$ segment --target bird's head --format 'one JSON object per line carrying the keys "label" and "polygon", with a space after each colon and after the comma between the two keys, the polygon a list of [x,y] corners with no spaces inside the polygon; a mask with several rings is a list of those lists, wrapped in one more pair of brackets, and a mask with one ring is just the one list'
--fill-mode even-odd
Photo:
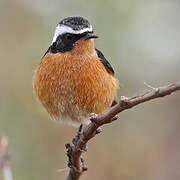
{"label": "bird's head", "polygon": [[86,41],[90,39],[98,38],[98,36],[93,33],[93,29],[91,24],[88,21],[88,20],[82,17],[68,17],[59,22],[55,30],[54,36],[52,42],[51,49],[52,53],[62,52],[63,53],[69,51],[71,51],[79,40],[82,42]]}

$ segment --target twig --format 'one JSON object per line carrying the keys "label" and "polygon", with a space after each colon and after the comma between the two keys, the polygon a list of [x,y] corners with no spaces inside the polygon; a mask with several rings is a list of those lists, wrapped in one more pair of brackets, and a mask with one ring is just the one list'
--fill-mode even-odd
{"label": "twig", "polygon": [[3,172],[4,180],[13,180],[12,172],[10,167],[9,164],[5,164],[7,165],[4,165]]}
{"label": "twig", "polygon": [[7,138],[3,136],[0,136],[0,169],[2,169],[7,162],[8,160],[8,156],[9,158],[7,150],[8,142]]}
{"label": "twig", "polygon": [[2,170],[3,172],[4,180],[13,180],[11,170],[9,164],[8,166],[9,155],[7,149],[8,145],[8,141],[6,137],[2,136],[0,136],[0,171]]}
{"label": "twig", "polygon": [[66,143],[67,154],[69,159],[69,163],[68,164],[70,168],[69,174],[66,180],[78,180],[83,173],[88,168],[84,165],[84,161],[81,156],[83,151],[87,148],[86,147],[87,142],[97,134],[101,132],[100,126],[109,123],[116,120],[117,118],[117,114],[123,111],[133,107],[137,105],[156,98],[163,97],[170,94],[175,91],[180,90],[180,81],[177,82],[166,86],[165,86],[157,88],[153,88],[153,89],[141,95],[136,96],[128,98],[123,96],[121,98],[119,102],[106,111],[98,115],[94,114],[92,114],[90,118],[91,122],[88,126],[84,128],[82,132],[81,131],[82,127],[81,126],[76,137],[76,141],[74,142],[73,140],[73,145],[67,144]]}

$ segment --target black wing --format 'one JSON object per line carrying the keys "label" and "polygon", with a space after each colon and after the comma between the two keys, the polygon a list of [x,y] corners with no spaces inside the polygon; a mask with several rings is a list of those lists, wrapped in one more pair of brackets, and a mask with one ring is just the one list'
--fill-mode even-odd
{"label": "black wing", "polygon": [[96,47],[95,49],[96,51],[98,56],[100,59],[102,63],[105,67],[108,73],[112,73],[110,74],[114,75],[114,71],[112,67],[108,61],[104,56],[101,51],[99,51]]}

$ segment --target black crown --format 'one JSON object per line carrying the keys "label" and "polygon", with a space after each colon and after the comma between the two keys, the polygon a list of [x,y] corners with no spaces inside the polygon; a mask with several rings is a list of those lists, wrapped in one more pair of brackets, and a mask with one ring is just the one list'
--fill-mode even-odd
{"label": "black crown", "polygon": [[78,31],[86,28],[90,28],[90,24],[88,20],[82,17],[68,17],[59,22],[60,25],[63,25],[71,27],[73,30]]}

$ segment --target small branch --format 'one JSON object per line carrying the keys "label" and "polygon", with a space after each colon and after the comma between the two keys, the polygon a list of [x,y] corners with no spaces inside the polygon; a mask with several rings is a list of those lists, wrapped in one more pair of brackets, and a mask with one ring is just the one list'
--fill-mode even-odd
{"label": "small branch", "polygon": [[100,126],[109,123],[116,120],[117,118],[117,114],[118,114],[123,111],[131,108],[137,105],[156,98],[163,97],[167,95],[169,95],[173,92],[180,90],[180,81],[177,82],[166,86],[165,86],[157,88],[154,88],[146,93],[136,96],[128,98],[126,97],[121,97],[120,101],[116,104],[106,111],[98,115],[94,114],[93,113],[90,117],[91,123],[81,131],[82,126],[80,129],[76,137],[75,136],[76,141],[74,142],[73,140],[73,145],[68,144],[66,145],[67,153],[69,160],[68,166],[70,167],[69,175],[68,176],[66,180],[78,180],[83,173],[83,172],[87,170],[87,166],[85,168],[84,161],[81,156],[83,151],[87,148],[86,147],[87,142],[97,134],[101,132]]}
{"label": "small branch", "polygon": [[7,162],[9,158],[8,152],[7,151],[8,141],[6,137],[2,136],[0,136],[0,169],[2,169],[5,165]]}
{"label": "small branch", "polygon": [[4,180],[11,180],[13,179],[12,176],[11,170],[9,164],[8,166],[9,155],[7,150],[8,146],[8,141],[6,137],[2,136],[0,136],[0,171],[3,171]]}
{"label": "small branch", "polygon": [[9,164],[6,164],[3,169],[3,172],[4,180],[13,180],[12,172],[10,167]]}

